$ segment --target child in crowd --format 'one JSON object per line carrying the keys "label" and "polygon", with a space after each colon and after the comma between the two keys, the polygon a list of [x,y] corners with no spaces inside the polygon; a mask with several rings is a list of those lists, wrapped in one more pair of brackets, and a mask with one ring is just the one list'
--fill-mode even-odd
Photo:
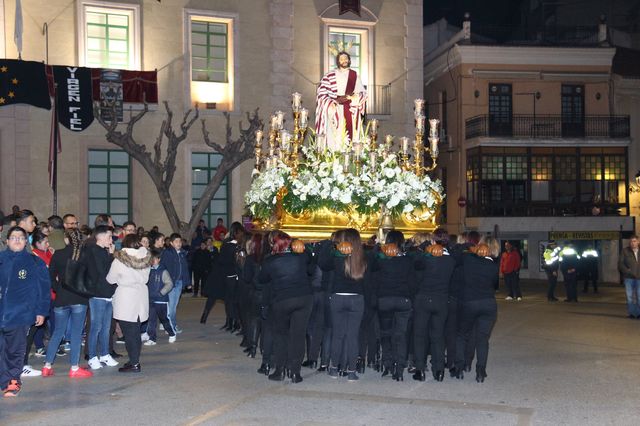
{"label": "child in crowd", "polygon": [[155,345],[157,340],[156,325],[158,318],[163,326],[165,331],[169,334],[169,343],[175,343],[176,337],[173,325],[167,314],[169,299],[168,295],[173,287],[173,282],[168,271],[160,262],[162,252],[154,247],[151,251],[151,269],[148,282],[149,300],[149,317],[147,331],[149,338],[143,345],[150,346]]}

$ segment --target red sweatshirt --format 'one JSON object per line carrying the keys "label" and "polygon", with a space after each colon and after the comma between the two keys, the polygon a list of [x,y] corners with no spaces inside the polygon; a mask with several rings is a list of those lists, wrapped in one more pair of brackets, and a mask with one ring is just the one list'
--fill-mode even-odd
{"label": "red sweatshirt", "polygon": [[518,250],[512,249],[510,252],[506,251],[502,253],[500,264],[500,271],[502,274],[506,274],[514,272],[520,270],[521,259]]}

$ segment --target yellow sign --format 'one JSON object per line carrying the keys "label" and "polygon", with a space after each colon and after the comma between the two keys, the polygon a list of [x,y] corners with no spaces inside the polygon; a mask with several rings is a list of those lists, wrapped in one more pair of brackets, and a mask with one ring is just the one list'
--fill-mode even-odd
{"label": "yellow sign", "polygon": [[620,233],[617,231],[554,231],[549,233],[549,239],[554,240],[618,240],[620,237]]}

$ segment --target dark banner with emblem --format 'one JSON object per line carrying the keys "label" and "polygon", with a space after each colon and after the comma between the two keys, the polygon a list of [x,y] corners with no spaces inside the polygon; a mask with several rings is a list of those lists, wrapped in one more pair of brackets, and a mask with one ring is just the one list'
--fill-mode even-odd
{"label": "dark banner with emblem", "polygon": [[57,66],[53,66],[53,73],[56,86],[58,117],[58,122],[71,131],[82,131],[89,127],[94,119],[92,99],[92,88],[91,69],[79,67]]}
{"label": "dark banner with emblem", "polygon": [[5,59],[0,59],[0,106],[16,104],[27,104],[46,109],[51,109],[51,101],[49,94],[45,69],[45,65],[40,62]]}

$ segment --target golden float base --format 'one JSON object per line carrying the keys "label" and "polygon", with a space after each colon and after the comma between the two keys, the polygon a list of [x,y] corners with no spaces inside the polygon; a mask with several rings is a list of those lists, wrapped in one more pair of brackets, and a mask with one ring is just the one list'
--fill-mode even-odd
{"label": "golden float base", "polygon": [[374,235],[380,235],[381,230],[395,229],[404,232],[406,239],[419,232],[432,232],[436,227],[435,221],[437,209],[429,210],[417,210],[394,219],[390,216],[379,213],[364,215],[354,212],[350,214],[338,213],[325,208],[314,212],[308,212],[298,215],[292,215],[278,207],[276,214],[268,221],[253,221],[256,229],[267,230],[280,229],[293,237],[308,241],[315,241],[329,238],[332,233],[338,229],[351,228],[358,229],[363,239],[367,239]]}

